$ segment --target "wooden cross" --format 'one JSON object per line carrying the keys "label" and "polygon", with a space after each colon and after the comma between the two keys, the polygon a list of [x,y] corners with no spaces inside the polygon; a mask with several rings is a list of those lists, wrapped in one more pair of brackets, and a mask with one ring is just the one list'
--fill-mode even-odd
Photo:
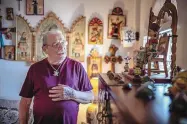
{"label": "wooden cross", "polygon": [[20,1],[23,1],[21,0],[17,0],[18,2],[18,9],[20,12]]}
{"label": "wooden cross", "polygon": [[121,56],[115,56],[116,52],[118,49],[114,44],[110,44],[112,45],[109,47],[109,50],[110,56],[107,56],[107,54],[104,58],[105,62],[107,63],[111,62],[111,71],[115,73],[115,65],[118,61],[120,65],[122,61],[123,60]]}

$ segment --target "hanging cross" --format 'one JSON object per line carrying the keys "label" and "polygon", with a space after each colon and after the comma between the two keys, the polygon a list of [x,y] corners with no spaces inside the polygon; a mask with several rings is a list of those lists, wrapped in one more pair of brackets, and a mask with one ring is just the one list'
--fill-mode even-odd
{"label": "hanging cross", "polygon": [[18,2],[18,9],[20,12],[20,1],[23,1],[21,0],[17,0]]}
{"label": "hanging cross", "polygon": [[118,61],[120,65],[122,61],[123,60],[121,56],[117,56],[119,57],[115,56],[116,52],[118,49],[115,45],[112,44],[109,48],[110,56],[107,56],[107,54],[104,58],[105,62],[107,63],[111,62],[111,71],[115,73],[115,65]]}

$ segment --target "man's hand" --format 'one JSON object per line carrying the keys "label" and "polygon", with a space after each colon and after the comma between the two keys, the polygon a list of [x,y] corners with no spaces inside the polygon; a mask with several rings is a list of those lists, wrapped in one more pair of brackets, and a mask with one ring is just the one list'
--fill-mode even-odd
{"label": "man's hand", "polygon": [[68,86],[60,84],[57,84],[59,85],[54,87],[50,90],[49,91],[49,97],[52,98],[52,101],[56,101],[67,100],[74,99],[75,97],[75,90],[71,88]]}

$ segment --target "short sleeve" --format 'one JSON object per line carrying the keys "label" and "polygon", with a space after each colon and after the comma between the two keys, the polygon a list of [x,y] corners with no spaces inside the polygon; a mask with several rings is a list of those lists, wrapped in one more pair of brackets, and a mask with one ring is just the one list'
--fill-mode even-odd
{"label": "short sleeve", "polygon": [[34,85],[34,81],[33,80],[34,76],[33,73],[34,75],[33,70],[33,66],[31,66],[28,71],[27,74],[27,75],[24,82],[22,86],[22,88],[19,95],[23,97],[30,98],[32,98],[34,94],[33,93]]}
{"label": "short sleeve", "polygon": [[83,66],[81,65],[83,64],[79,64],[79,81],[78,86],[80,91],[89,91],[93,89],[92,85],[91,84],[87,74]]}

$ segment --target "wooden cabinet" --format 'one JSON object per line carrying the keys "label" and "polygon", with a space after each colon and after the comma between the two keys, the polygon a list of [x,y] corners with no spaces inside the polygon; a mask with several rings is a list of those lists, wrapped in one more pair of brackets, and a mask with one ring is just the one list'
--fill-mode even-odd
{"label": "wooden cabinet", "polygon": [[[168,90],[168,85],[164,84],[160,84],[156,85],[155,98],[154,100],[147,101],[143,101],[143,100],[136,97],[135,96],[138,86],[134,86],[133,85],[132,90],[126,90],[122,89],[123,85],[124,84],[119,84],[115,81],[113,80],[109,80],[108,76],[105,74],[100,74],[99,77],[99,93],[98,114],[97,116],[99,120],[100,118],[99,124],[176,124],[180,123],[181,118],[177,115],[173,113],[171,114],[169,110],[169,106],[171,102],[171,99],[163,94]],[[124,78],[125,83],[129,81]]]}

